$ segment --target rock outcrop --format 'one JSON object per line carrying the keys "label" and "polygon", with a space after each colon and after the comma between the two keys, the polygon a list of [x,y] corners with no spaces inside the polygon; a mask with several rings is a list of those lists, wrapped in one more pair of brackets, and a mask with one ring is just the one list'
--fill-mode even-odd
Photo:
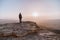
{"label": "rock outcrop", "polygon": [[27,35],[27,34],[37,32],[39,28],[36,23],[28,21],[20,23],[10,23],[4,24],[0,24],[0,36],[3,36],[8,37],[8,36],[21,37]]}
{"label": "rock outcrop", "polygon": [[60,35],[58,34],[56,34],[46,29],[40,29],[35,22],[25,21],[27,22],[17,23],[10,23],[4,24],[0,24],[0,40],[60,40]]}

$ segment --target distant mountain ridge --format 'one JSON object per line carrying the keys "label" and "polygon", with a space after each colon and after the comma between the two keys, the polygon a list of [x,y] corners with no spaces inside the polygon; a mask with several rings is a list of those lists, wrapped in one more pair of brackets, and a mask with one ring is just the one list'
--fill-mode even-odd
{"label": "distant mountain ridge", "polygon": [[19,22],[17,20],[13,20],[5,19],[0,19],[0,24],[11,23]]}
{"label": "distant mountain ridge", "polygon": [[56,19],[54,20],[48,20],[44,22],[44,25],[49,28],[53,29],[57,29],[60,30],[60,19]]}

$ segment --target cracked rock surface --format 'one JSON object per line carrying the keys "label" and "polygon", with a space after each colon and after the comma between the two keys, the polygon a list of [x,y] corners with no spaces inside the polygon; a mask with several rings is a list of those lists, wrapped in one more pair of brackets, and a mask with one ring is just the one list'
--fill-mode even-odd
{"label": "cracked rock surface", "polygon": [[29,33],[31,33],[37,31],[38,27],[36,24],[37,23],[31,22],[23,22],[21,23],[14,23],[4,24],[0,24],[0,36],[14,36],[12,35],[17,36],[24,36],[28,34]]}
{"label": "cracked rock surface", "polygon": [[36,23],[32,22],[24,22],[22,23],[12,23],[4,24],[0,24],[0,40],[60,40],[60,35],[53,32],[49,31],[45,29],[40,30],[40,29],[37,25]]}

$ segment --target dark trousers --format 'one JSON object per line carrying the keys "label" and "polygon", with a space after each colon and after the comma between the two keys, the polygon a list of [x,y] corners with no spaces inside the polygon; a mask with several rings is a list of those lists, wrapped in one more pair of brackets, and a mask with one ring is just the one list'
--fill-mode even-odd
{"label": "dark trousers", "polygon": [[19,18],[20,23],[22,23],[22,18]]}

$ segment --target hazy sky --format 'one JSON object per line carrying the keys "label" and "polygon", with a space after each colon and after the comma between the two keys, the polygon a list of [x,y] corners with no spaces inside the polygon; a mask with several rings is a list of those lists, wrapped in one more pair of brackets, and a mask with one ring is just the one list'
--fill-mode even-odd
{"label": "hazy sky", "polygon": [[41,18],[46,19],[60,19],[60,0],[0,0],[0,19],[18,19],[18,14],[21,12],[23,15],[23,17],[28,17],[32,16],[32,15],[35,11],[39,16],[40,20]]}

